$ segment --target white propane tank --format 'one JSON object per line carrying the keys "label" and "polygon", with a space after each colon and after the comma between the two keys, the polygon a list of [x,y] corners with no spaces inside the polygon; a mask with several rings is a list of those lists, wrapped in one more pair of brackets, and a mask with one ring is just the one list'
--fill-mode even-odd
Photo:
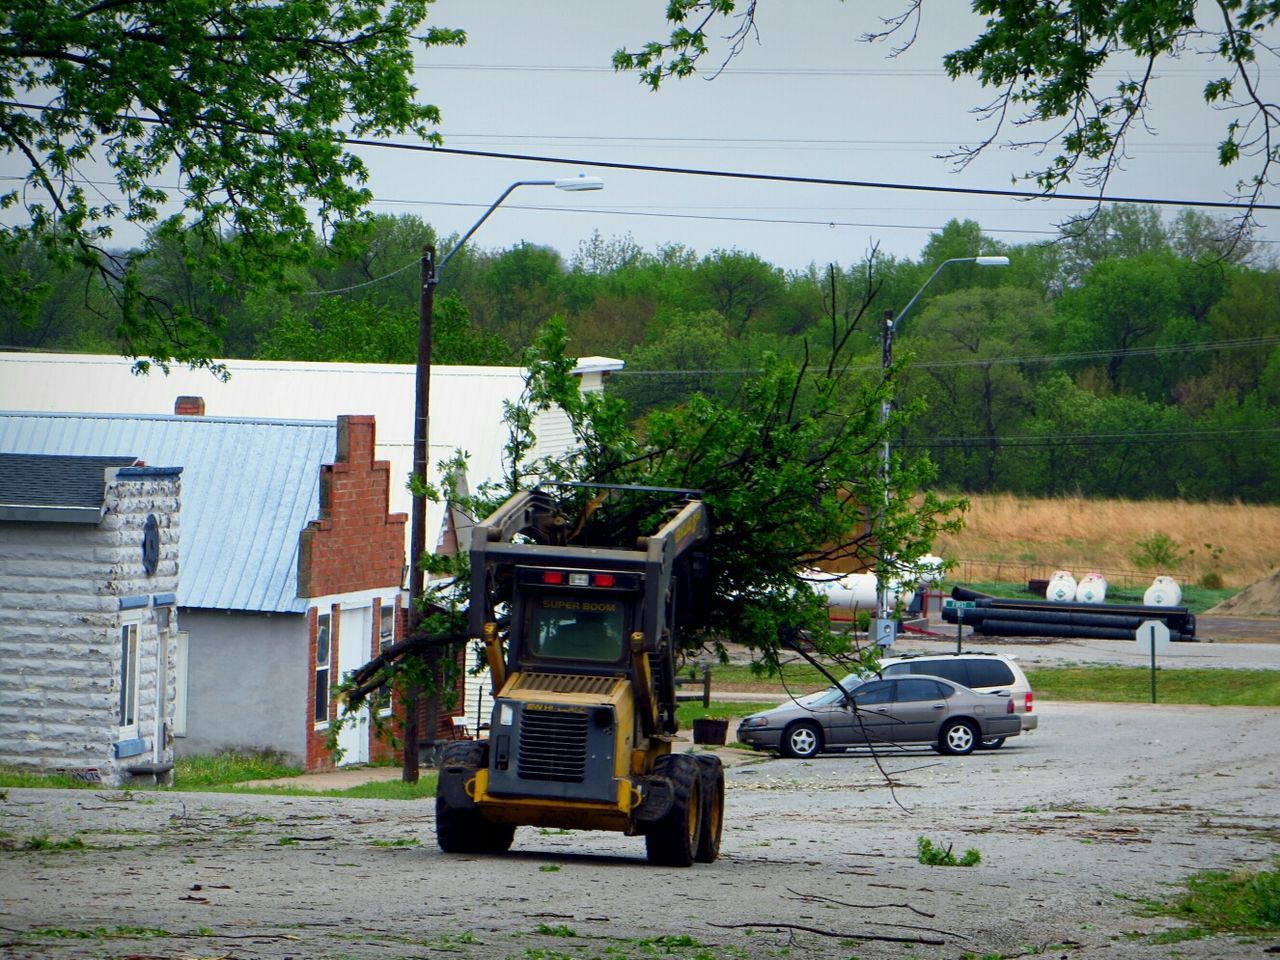
{"label": "white propane tank", "polygon": [[1046,589],[1046,599],[1053,601],[1071,601],[1075,598],[1077,587],[1077,582],[1072,574],[1068,571],[1056,571],[1050,579]]}
{"label": "white propane tank", "polygon": [[1101,573],[1095,571],[1089,573],[1079,582],[1075,597],[1076,601],[1086,603],[1104,603],[1107,589],[1107,581]]}
{"label": "white propane tank", "polygon": [[[808,579],[814,591],[825,596],[830,619],[837,621],[852,621],[859,610],[875,612],[878,605],[878,585],[876,576],[872,573],[850,573],[837,578],[820,570],[804,570],[801,575]],[[889,604],[897,603],[898,584],[890,584]]]}
{"label": "white propane tank", "polygon": [[916,561],[912,583],[917,586],[922,585],[928,586],[939,582],[943,579],[945,562],[942,557],[931,554],[924,554]]}
{"label": "white propane tank", "polygon": [[1160,575],[1155,577],[1151,585],[1144,594],[1143,603],[1148,606],[1178,606],[1181,601],[1181,590],[1179,584],[1170,576]]}

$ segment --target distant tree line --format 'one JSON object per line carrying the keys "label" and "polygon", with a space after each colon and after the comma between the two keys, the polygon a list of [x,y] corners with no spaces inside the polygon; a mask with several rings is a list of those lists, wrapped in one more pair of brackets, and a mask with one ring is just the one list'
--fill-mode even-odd
{"label": "distant tree line", "polygon": [[[1152,208],[1116,205],[1047,244],[1005,245],[985,236],[976,222],[953,220],[930,238],[916,261],[870,253],[857,263],[786,272],[745,251],[721,248],[703,256],[676,243],[646,252],[629,237],[591,236],[567,262],[553,249],[526,243],[499,252],[466,246],[449,263],[436,294],[433,360],[449,364],[516,364],[550,316],[562,317],[573,355],[617,357],[627,363],[607,387],[640,413],[680,405],[696,392],[727,402],[770,355],[792,360],[832,353],[831,332],[870,298],[841,355],[868,378],[882,378],[880,336],[885,311],[897,313],[945,259],[1006,253],[1012,262],[1002,270],[955,264],[939,275],[896,332],[893,373],[898,407],[920,411],[893,440],[894,456],[928,455],[938,467],[938,487],[958,491],[1275,502],[1280,494],[1280,274],[1267,255],[1212,219],[1188,211],[1167,222]],[[415,360],[422,246],[439,238],[417,217],[380,216],[342,230],[310,256],[285,266],[285,283],[248,287],[218,258],[201,259],[198,238],[152,233],[139,282],[144,296],[181,307],[174,315],[211,318],[225,358],[411,363]],[[20,279],[30,297],[0,305],[0,341],[5,349],[119,353],[124,337],[101,271],[52,259],[30,242],[0,256],[2,275]]]}

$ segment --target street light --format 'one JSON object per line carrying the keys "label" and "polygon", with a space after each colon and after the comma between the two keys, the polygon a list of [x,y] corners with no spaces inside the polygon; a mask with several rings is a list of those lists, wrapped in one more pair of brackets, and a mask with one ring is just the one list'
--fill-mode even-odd
{"label": "street light", "polygon": [[[581,176],[542,180],[519,180],[509,185],[437,264],[434,245],[424,245],[421,263],[421,289],[416,380],[413,452],[413,474],[423,485],[428,480],[429,403],[434,291],[444,267],[485,221],[517,188],[525,186],[550,186],[567,191],[603,190],[604,184],[602,178]],[[425,576],[418,561],[425,552],[426,518],[425,498],[416,495],[412,501],[409,570],[408,636],[413,636],[421,620],[420,603],[424,594]],[[407,698],[404,737],[403,781],[418,782],[418,747],[417,696],[412,694]],[[429,699],[427,720],[431,728],[429,735],[434,743],[439,701],[438,692]],[[428,657],[434,671],[436,655],[429,652]]]}
{"label": "street light", "polygon": [[[1004,267],[1010,265],[1009,257],[1001,255],[952,258],[942,261],[895,318],[892,311],[886,311],[882,331],[882,370],[887,372],[891,365],[893,336],[904,318],[931,284],[947,266],[959,263],[971,263],[981,267]],[[889,597],[888,576],[883,576],[884,583],[879,584],[877,622],[873,629],[873,635],[877,641],[887,645],[892,643],[895,636]],[[886,517],[889,497],[890,457],[890,443],[886,432],[882,456],[882,477],[885,488],[881,524],[882,528]],[[881,404],[881,425],[887,424],[890,415],[892,398],[886,397]]]}

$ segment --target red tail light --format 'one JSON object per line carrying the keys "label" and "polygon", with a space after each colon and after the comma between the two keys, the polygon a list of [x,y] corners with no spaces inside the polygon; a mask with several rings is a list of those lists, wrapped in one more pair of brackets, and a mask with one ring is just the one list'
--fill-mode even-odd
{"label": "red tail light", "polygon": [[1029,690],[1025,695],[1025,712],[1029,713],[1033,711],[1033,693]]}
{"label": "red tail light", "polygon": [[1007,703],[1007,708],[1006,713],[1011,714],[1015,713],[1015,706],[1011,697]]}

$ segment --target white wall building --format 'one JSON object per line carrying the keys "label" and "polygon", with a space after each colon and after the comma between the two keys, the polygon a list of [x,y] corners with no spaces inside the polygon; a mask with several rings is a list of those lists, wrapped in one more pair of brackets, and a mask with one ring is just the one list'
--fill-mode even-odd
{"label": "white wall building", "polygon": [[[411,472],[416,369],[413,365],[226,360],[230,378],[222,383],[206,371],[174,367],[167,376],[157,370],[143,376],[134,374],[128,358],[74,354],[0,353],[0,410],[61,413],[174,414],[178,397],[202,398],[201,414],[221,418],[249,417],[282,420],[332,420],[343,414],[371,414],[377,419],[377,457],[391,462],[391,511],[411,513],[411,498],[405,485]],[[440,481],[436,465],[460,448],[469,454],[469,489],[503,476],[502,451],[507,438],[503,402],[518,402],[524,385],[524,369],[515,367],[433,365],[431,372],[429,423],[429,480]],[[538,439],[535,457],[563,450],[572,441],[564,413],[557,411],[542,415],[534,426]],[[622,361],[600,357],[580,358],[576,369],[583,392],[600,391],[606,373],[623,368]],[[427,548],[438,542],[443,516],[442,505],[427,504]]]}

